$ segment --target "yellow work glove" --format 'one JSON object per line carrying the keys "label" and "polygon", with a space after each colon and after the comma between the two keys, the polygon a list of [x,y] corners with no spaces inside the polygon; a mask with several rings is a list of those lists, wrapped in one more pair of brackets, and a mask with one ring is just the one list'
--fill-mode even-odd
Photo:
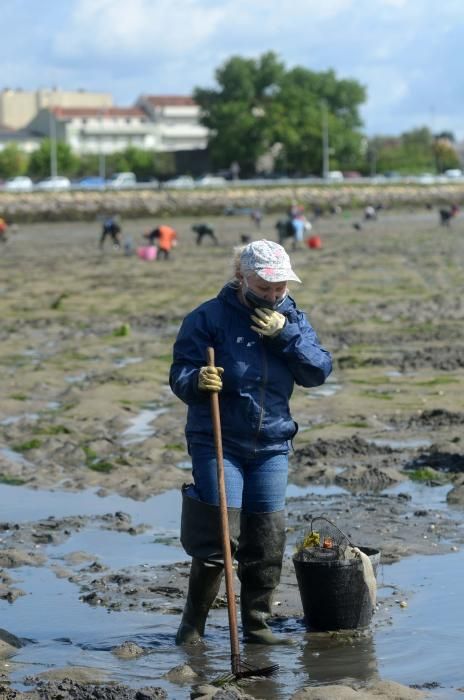
{"label": "yellow work glove", "polygon": [[262,335],[269,337],[274,337],[280,333],[286,322],[285,316],[276,311],[261,307],[256,307],[251,317],[255,325],[251,325],[251,329]]}
{"label": "yellow work glove", "polygon": [[215,367],[205,366],[200,368],[198,380],[198,388],[203,391],[216,392],[221,391],[223,385],[221,377],[224,371],[222,367]]}

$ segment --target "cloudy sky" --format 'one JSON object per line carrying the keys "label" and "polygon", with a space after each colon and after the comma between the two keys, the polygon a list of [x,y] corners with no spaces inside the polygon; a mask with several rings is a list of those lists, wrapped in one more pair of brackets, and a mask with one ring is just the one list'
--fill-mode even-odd
{"label": "cloudy sky", "polygon": [[214,86],[214,70],[231,56],[256,57],[269,50],[275,51],[288,68],[298,65],[317,71],[333,68],[339,78],[355,78],[367,87],[368,100],[362,111],[367,134],[397,134],[408,129],[425,125],[434,131],[451,130],[460,138],[464,138],[464,71],[461,64],[464,41],[464,0],[286,0],[181,0],[3,0],[1,9],[2,33],[0,48],[3,87],[30,89],[55,86],[65,89],[85,89],[111,92],[117,106],[131,105],[140,94],[190,94],[193,88]]}

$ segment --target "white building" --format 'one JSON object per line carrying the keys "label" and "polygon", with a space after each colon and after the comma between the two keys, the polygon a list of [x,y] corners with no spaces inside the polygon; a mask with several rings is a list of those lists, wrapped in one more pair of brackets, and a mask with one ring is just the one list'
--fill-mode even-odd
{"label": "white building", "polygon": [[105,109],[83,108],[62,108],[42,109],[27,127],[31,130],[40,133],[45,137],[55,138],[68,144],[76,155],[91,154],[108,154],[121,151],[131,146],[145,150],[157,150],[156,136],[153,126],[145,112],[136,108],[129,108],[113,107]]}
{"label": "white building", "polygon": [[[209,130],[199,123],[200,109],[190,96],[141,96],[133,107],[96,106],[82,105],[56,105],[57,95],[41,90],[43,101],[48,96],[48,104],[39,109],[24,129],[16,131],[18,146],[23,149],[30,134],[27,150],[31,151],[31,143],[36,147],[42,138],[51,138],[68,144],[76,155],[91,154],[106,155],[124,150],[130,146],[145,150],[160,152],[195,151],[207,149]],[[15,141],[15,131],[0,128],[0,149],[8,142]],[[68,96],[73,93],[62,93]],[[7,135],[2,139],[2,133]]]}
{"label": "white building", "polygon": [[207,148],[208,140],[208,129],[200,124],[200,107],[191,97],[175,95],[141,95],[136,102],[136,106],[145,111],[150,118],[155,128],[157,136],[157,151],[203,150]]}
{"label": "white building", "polygon": [[10,128],[0,127],[0,151],[2,151],[10,144],[15,144],[19,150],[27,154],[30,154],[39,149],[43,136],[35,135],[26,129],[15,130]]}

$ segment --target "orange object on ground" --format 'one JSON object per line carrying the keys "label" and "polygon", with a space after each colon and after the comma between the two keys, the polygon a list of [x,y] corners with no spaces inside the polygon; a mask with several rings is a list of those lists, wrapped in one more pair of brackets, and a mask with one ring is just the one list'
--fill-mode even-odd
{"label": "orange object on ground", "polygon": [[309,248],[318,249],[322,248],[322,241],[320,237],[321,236],[312,236],[307,239],[307,244]]}

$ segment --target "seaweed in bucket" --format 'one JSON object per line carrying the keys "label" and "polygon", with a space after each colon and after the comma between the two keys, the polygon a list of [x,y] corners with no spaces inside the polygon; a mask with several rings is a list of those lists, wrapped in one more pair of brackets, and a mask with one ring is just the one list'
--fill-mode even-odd
{"label": "seaweed in bucket", "polygon": [[[312,518],[309,530],[298,544],[293,559],[307,624],[318,629],[331,629],[354,628],[367,625],[375,608],[377,588],[375,570],[380,558],[378,551],[354,545],[348,536],[329,519],[320,516]],[[324,603],[324,597],[330,611],[326,615],[324,606],[320,607],[320,603]]]}

